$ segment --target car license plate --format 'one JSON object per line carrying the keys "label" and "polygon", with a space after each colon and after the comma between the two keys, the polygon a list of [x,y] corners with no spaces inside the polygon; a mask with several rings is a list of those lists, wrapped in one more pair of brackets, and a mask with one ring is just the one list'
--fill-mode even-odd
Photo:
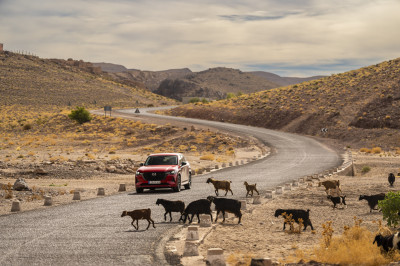
{"label": "car license plate", "polygon": [[149,184],[161,184],[161,181],[149,181]]}

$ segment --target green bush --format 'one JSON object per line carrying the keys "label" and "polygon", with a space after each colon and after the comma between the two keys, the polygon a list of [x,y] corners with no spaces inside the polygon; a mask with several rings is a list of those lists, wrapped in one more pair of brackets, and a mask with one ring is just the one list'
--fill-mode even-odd
{"label": "green bush", "polygon": [[389,191],[386,195],[385,199],[378,202],[378,206],[382,211],[383,216],[383,220],[387,221],[388,226],[392,226],[395,227],[399,224],[400,218],[399,214],[400,210],[400,192],[395,192]]}
{"label": "green bush", "polygon": [[72,110],[70,114],[67,116],[71,119],[76,121],[80,124],[91,121],[92,118],[89,112],[83,107],[76,107],[76,109]]}
{"label": "green bush", "polygon": [[372,169],[368,166],[364,166],[361,171],[363,174],[367,173]]}

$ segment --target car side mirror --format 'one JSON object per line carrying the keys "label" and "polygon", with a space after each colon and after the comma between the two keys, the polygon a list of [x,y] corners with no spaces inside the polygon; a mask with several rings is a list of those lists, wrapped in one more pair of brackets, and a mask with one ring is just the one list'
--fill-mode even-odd
{"label": "car side mirror", "polygon": [[144,163],[140,163],[139,166],[144,166]]}
{"label": "car side mirror", "polygon": [[182,162],[181,165],[184,166],[188,164],[186,162]]}

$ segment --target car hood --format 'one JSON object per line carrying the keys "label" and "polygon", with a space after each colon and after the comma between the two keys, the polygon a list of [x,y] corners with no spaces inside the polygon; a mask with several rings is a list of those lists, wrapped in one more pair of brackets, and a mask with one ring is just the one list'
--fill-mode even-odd
{"label": "car hood", "polygon": [[167,171],[178,170],[178,166],[174,165],[159,165],[157,166],[154,165],[150,166],[141,166],[138,170],[138,171],[145,172],[162,172]]}

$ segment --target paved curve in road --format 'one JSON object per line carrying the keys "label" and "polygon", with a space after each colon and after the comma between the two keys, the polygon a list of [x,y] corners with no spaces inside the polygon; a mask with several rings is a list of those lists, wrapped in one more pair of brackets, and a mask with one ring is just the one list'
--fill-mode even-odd
{"label": "paved curve in road", "polygon": [[[242,134],[254,136],[272,147],[274,151],[267,158],[236,167],[226,168],[222,170],[194,178],[192,189],[174,193],[168,190],[153,192],[149,191],[139,195],[132,191],[112,196],[93,199],[55,207],[0,216],[0,265],[108,265],[112,264],[119,265],[162,265],[167,264],[162,255],[162,244],[169,234],[176,230],[178,217],[176,213],[173,217],[174,223],[163,223],[163,207],[155,205],[156,198],[181,199],[187,203],[195,199],[203,198],[214,193],[212,185],[205,183],[206,179],[211,176],[232,180],[232,189],[235,194],[228,197],[239,198],[245,196],[243,181],[247,180],[250,184],[256,182],[261,191],[305,175],[317,173],[340,164],[341,160],[339,155],[334,151],[314,140],[306,137],[260,128],[184,118],[162,118],[177,120],[191,124],[200,124]],[[156,224],[156,229],[151,227],[148,231],[143,230],[147,226],[147,222],[139,221],[140,231],[133,230],[130,217],[120,217],[122,211],[148,207],[152,209],[152,216]],[[132,116],[133,110],[124,110],[124,116]],[[141,115],[156,116],[142,111]]]}

